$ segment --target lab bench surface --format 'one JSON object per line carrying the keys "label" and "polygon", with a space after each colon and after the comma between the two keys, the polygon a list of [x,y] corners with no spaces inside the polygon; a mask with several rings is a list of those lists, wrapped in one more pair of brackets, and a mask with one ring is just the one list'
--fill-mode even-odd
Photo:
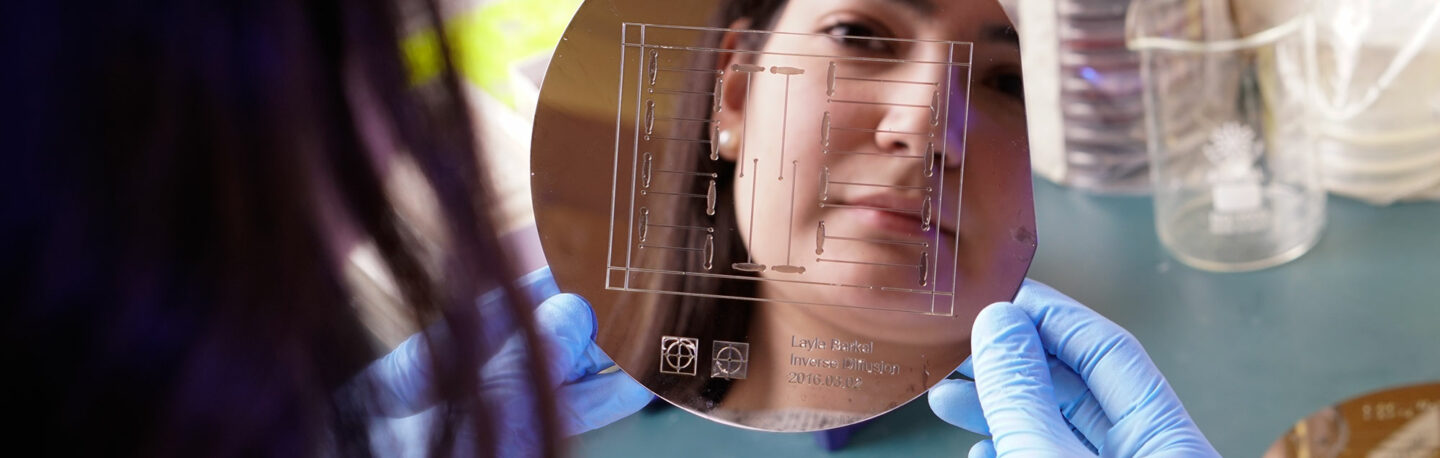
{"label": "lab bench surface", "polygon": [[[1416,203],[1379,208],[1331,196],[1326,232],[1313,250],[1292,263],[1254,273],[1222,274],[1194,270],[1166,256],[1157,240],[1149,197],[1099,196],[1051,184],[1037,177],[1034,184],[1040,246],[1028,276],[1054,286],[1129,329],[1143,344],[1210,441],[1225,456],[1258,456],[1298,419],[1329,404],[1385,387],[1440,380],[1440,203]],[[825,452],[812,434],[765,433],[723,426],[674,408],[646,411],[571,440],[568,447],[574,457],[682,456],[688,458],[743,456],[963,456],[973,443],[983,438],[938,421],[923,398],[865,424],[841,451]]]}

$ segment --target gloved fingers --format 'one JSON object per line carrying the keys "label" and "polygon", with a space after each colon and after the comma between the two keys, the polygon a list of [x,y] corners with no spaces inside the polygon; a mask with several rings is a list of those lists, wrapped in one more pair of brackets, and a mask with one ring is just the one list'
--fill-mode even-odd
{"label": "gloved fingers", "polygon": [[549,265],[535,270],[523,276],[517,281],[518,287],[526,296],[529,304],[539,304],[553,296],[560,294],[560,290],[553,277]]}
{"label": "gloved fingers", "polygon": [[[432,407],[435,403],[432,382],[434,376],[427,335],[440,340],[437,345],[449,345],[442,339],[449,333],[444,321],[434,323],[423,332],[411,336],[386,355],[371,364],[364,374],[376,397],[375,406],[383,415],[408,416]],[[481,340],[469,344],[480,350],[480,357],[484,362],[480,369],[483,379],[515,377],[526,368],[525,359],[535,357],[535,352],[526,349],[524,339],[515,332],[507,310],[502,309],[499,301],[504,295],[499,289],[479,300],[480,313],[487,318],[482,324]],[[558,303],[546,308],[544,313],[537,315],[538,331],[546,349],[550,361],[564,364],[576,358],[567,349],[574,346],[568,342],[578,339],[574,323],[585,326],[587,321],[569,318],[579,310],[588,313],[588,307],[582,300],[578,307],[574,304]],[[583,314],[582,318],[594,321]],[[553,345],[551,341],[560,341]]]}
{"label": "gloved fingers", "polygon": [[613,372],[605,374],[592,375],[561,386],[556,392],[559,415],[562,431],[566,436],[575,435],[604,426],[639,411],[653,399],[653,394],[624,372]]}
{"label": "gloved fingers", "polygon": [[966,456],[969,458],[995,458],[997,455],[993,441],[989,439],[985,439],[973,445]]}
{"label": "gloved fingers", "polygon": [[[560,383],[573,382],[616,364],[595,342],[593,332],[583,341],[576,337],[571,340],[563,340],[568,347],[562,351],[556,351],[569,359],[565,362],[556,362],[556,370],[551,371],[561,375]],[[590,304],[577,295],[569,294],[560,294],[543,304],[536,310],[538,321],[569,320],[570,327],[583,327],[584,322],[595,323],[595,314],[590,308]],[[553,314],[552,307],[566,307],[566,314]],[[580,313],[580,306],[585,310],[585,314]]]}
{"label": "gloved fingers", "polygon": [[982,410],[974,382],[966,380],[943,380],[928,392],[928,401],[935,415],[946,422],[966,430],[982,435],[991,435]]}
{"label": "gloved fingers", "polygon": [[[1158,447],[1172,446],[1193,456],[1217,456],[1216,452],[1196,426],[1167,382],[1138,341],[1126,330],[1076,301],[1041,283],[1026,280],[1014,304],[1036,323],[1046,350],[1071,367],[1089,388],[1096,402],[1112,424],[1105,435],[1103,448],[1107,455],[1148,455]],[[1097,446],[1096,435],[1087,434]]]}
{"label": "gloved fingers", "polygon": [[1218,453],[1204,436],[1198,427],[1192,422],[1179,403],[1169,405],[1171,409],[1178,409],[1179,412],[1156,415],[1131,415],[1116,422],[1103,444],[1106,455],[1123,456],[1219,457]]}
{"label": "gloved fingers", "polygon": [[1047,356],[1047,362],[1054,387],[1059,409],[1064,417],[1075,429],[1081,435],[1083,440],[1091,444],[1098,444],[1103,442],[1112,424],[1110,420],[1081,377],[1062,361],[1053,356]]}
{"label": "gloved fingers", "polygon": [[[1065,364],[1052,356],[1047,356],[1047,363],[1058,404],[1058,408],[1062,415],[1079,434],[1081,439],[1092,444],[1102,442],[1111,425],[1110,421],[1081,379]],[[989,435],[990,431],[982,412],[974,382],[966,380],[943,380],[929,391],[928,400],[937,417],[953,425],[981,435]],[[973,374],[973,369],[968,360],[956,372]]]}
{"label": "gloved fingers", "polygon": [[392,417],[403,417],[412,415],[431,407],[435,401],[431,385],[432,371],[428,348],[422,334],[416,334],[408,338],[388,354],[372,363],[365,371],[360,381],[368,384],[375,401],[374,407],[380,414]]}
{"label": "gloved fingers", "polygon": [[1123,328],[1070,298],[1041,283],[1027,280],[1014,302],[1038,327],[1038,331],[1047,352],[1055,355],[1079,375],[1112,421],[1117,421],[1135,412],[1179,403],[1168,385],[1136,338]]}
{"label": "gloved fingers", "polygon": [[588,351],[595,346],[593,341],[596,323],[593,312],[588,303],[578,295],[570,294],[558,294],[544,301],[535,310],[535,322],[544,347],[550,380],[550,386],[558,386],[562,383],[579,379],[589,373],[593,373],[593,356]]}
{"label": "gloved fingers", "polygon": [[576,361],[574,369],[580,375],[578,378],[598,373],[615,365],[608,355],[596,344],[591,342],[582,353],[581,357]]}
{"label": "gloved fingers", "polygon": [[971,357],[967,357],[961,364],[957,369],[956,372],[972,380],[974,379],[974,372],[973,365]]}
{"label": "gloved fingers", "polygon": [[1028,451],[1038,451],[1078,456],[1090,453],[1073,435],[1069,425],[1061,416],[1056,399],[1045,352],[1034,322],[1020,309],[1008,303],[996,303],[982,310],[977,317],[972,335],[973,363],[977,393],[998,454]]}

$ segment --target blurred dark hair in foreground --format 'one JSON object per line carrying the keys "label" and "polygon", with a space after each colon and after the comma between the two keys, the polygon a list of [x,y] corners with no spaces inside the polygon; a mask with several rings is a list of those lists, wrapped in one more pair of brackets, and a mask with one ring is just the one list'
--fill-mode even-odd
{"label": "blurred dark hair in foreground", "polygon": [[[361,323],[355,297],[341,270],[347,246],[372,244],[399,291],[408,319],[436,330],[430,339],[442,422],[430,439],[433,454],[450,455],[458,436],[471,436],[487,456],[500,415],[476,393],[478,367],[487,353],[473,299],[490,288],[505,288],[510,298],[520,297],[503,278],[513,278],[488,217],[471,122],[454,73],[447,67],[438,81],[412,86],[398,48],[401,36],[439,23],[436,3],[376,0],[134,1],[57,2],[21,0],[0,5],[3,176],[0,180],[0,270],[6,381],[4,409],[20,427],[9,434],[45,455],[367,455],[372,453],[366,388],[340,389],[384,349]],[[431,189],[440,232],[428,238],[401,217],[386,184],[387,167],[399,159],[415,166]],[[548,396],[535,396],[541,454],[555,453]],[[506,319],[522,330],[529,348],[537,348],[527,308],[511,299]],[[443,240],[443,256],[425,256],[421,244]],[[544,373],[533,356],[528,370],[537,391]]]}

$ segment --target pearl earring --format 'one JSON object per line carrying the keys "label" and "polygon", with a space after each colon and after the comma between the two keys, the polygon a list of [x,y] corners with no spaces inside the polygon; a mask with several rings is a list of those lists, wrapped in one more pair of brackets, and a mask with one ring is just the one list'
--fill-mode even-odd
{"label": "pearl earring", "polygon": [[732,152],[736,150],[738,146],[738,137],[734,135],[732,130],[727,128],[719,130],[718,139],[720,148],[725,151]]}

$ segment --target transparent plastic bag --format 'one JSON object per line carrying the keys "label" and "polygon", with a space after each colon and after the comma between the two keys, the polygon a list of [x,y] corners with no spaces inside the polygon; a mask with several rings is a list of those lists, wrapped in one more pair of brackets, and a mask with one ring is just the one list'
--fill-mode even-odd
{"label": "transparent plastic bag", "polygon": [[1433,0],[1312,0],[1311,63],[1317,82],[1311,86],[1317,144],[1326,187],[1333,192],[1382,206],[1401,200],[1440,199],[1440,3]]}

